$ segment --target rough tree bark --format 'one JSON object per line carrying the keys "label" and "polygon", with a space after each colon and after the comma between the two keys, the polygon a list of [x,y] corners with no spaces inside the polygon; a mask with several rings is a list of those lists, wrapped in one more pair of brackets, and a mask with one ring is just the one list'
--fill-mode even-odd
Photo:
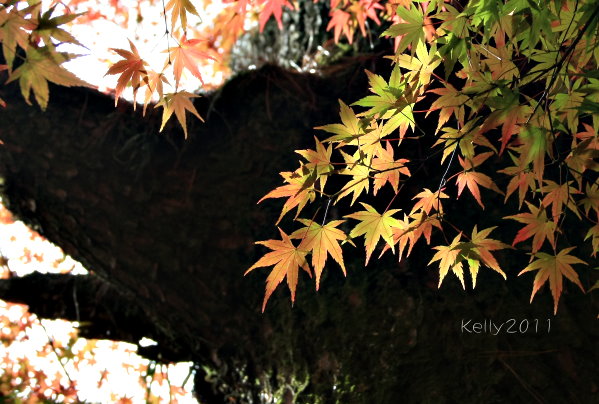
{"label": "rough tree bark", "polygon": [[[277,236],[273,225],[281,204],[268,202],[257,208],[256,201],[279,182],[277,172],[295,168],[297,157],[292,150],[311,145],[314,126],[332,122],[338,111],[337,99],[354,100],[366,90],[362,69],[378,70],[374,60],[325,78],[294,74],[270,67],[236,77],[219,91],[196,102],[207,123],[190,122],[190,140],[183,140],[181,130],[172,124],[160,135],[158,111],[144,118],[123,101],[115,111],[113,98],[83,89],[52,88],[48,111],[25,105],[13,84],[0,89],[9,107],[0,111],[0,174],[4,179],[3,197],[11,211],[94,272],[85,277],[36,276],[0,281],[0,298],[27,303],[42,316],[84,320],[92,325],[82,331],[87,336],[137,341],[144,334],[160,342],[158,348],[145,354],[163,360],[193,360],[196,365],[196,393],[207,403],[315,402],[371,403],[416,402],[590,402],[597,399],[597,382],[593,378],[597,354],[592,345],[598,336],[592,298],[575,292],[562,298],[559,315],[554,318],[548,292],[529,305],[530,284],[513,281],[517,268],[510,268],[508,282],[483,272],[477,292],[463,292],[454,281],[437,291],[434,275],[427,272],[425,257],[398,264],[390,256],[363,269],[362,253],[348,260],[349,274],[345,280],[334,265],[326,271],[321,291],[315,295],[312,284],[302,280],[295,307],[290,307],[287,291],[275,292],[264,315],[260,313],[265,273],[241,276],[261,252],[252,242]],[[491,335],[471,333],[461,327],[463,320],[503,322],[511,318],[539,322],[538,332]]]}

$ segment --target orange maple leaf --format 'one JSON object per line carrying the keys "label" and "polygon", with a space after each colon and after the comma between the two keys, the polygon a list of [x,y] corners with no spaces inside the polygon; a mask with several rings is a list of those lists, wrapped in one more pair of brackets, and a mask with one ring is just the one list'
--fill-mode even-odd
{"label": "orange maple leaf", "polygon": [[330,12],[330,19],[328,24],[326,30],[334,29],[334,37],[335,43],[338,43],[342,32],[348,40],[349,44],[352,44],[354,35],[350,20],[351,14],[344,11],[340,9],[336,9]]}
{"label": "orange maple leaf", "polygon": [[174,112],[179,122],[183,128],[186,139],[188,135],[186,123],[186,111],[190,112],[202,121],[204,121],[195,108],[190,98],[195,98],[200,96],[185,91],[181,91],[176,93],[171,93],[164,95],[163,99],[156,104],[155,108],[161,106],[163,107],[162,123],[160,129],[162,131],[166,123],[170,118]]}
{"label": "orange maple leaf", "polygon": [[422,210],[426,215],[430,214],[431,208],[442,214],[443,210],[441,199],[449,198],[449,196],[443,192],[444,188],[437,191],[433,193],[430,189],[424,188],[421,192],[416,195],[413,199],[419,199],[412,208],[411,213],[412,214],[418,210]]}
{"label": "orange maple leaf", "polygon": [[296,218],[308,201],[313,201],[315,197],[314,190],[315,175],[307,174],[302,173],[302,167],[294,172],[281,172],[280,174],[288,184],[275,188],[257,202],[259,203],[266,199],[286,197],[288,198],[283,207],[276,224],[278,224],[286,213],[297,206]]}
{"label": "orange maple leaf", "polygon": [[150,102],[155,91],[159,97],[159,98],[163,98],[163,83],[169,83],[163,73],[159,73],[152,70],[148,70],[146,78],[145,77],[144,81],[146,85],[146,90],[144,100],[143,115],[145,115],[147,107]]}
{"label": "orange maple leaf", "polygon": [[585,264],[587,263],[574,256],[567,254],[576,247],[570,247],[562,250],[556,255],[547,254],[542,252],[534,254],[536,260],[532,262],[517,275],[519,276],[524,273],[535,270],[539,270],[535,277],[530,301],[531,303],[536,293],[548,279],[554,302],[554,314],[556,314],[559,300],[562,291],[563,275],[574,283],[584,292],[584,289],[581,284],[577,272],[572,268],[571,264]]}
{"label": "orange maple leaf", "polygon": [[284,278],[287,278],[287,282],[291,295],[292,302],[294,302],[296,289],[298,278],[299,267],[303,268],[311,277],[310,267],[306,259],[307,251],[300,249],[294,246],[288,235],[279,229],[282,240],[269,240],[256,242],[256,244],[261,244],[273,250],[262,257],[243,274],[246,275],[254,269],[260,267],[275,266],[267,278],[266,289],[262,307],[262,312],[264,312],[267,302],[274,291]]}
{"label": "orange maple leaf", "polygon": [[512,243],[512,247],[519,242],[527,240],[529,238],[534,236],[532,244],[532,254],[536,253],[540,248],[545,240],[547,238],[555,250],[555,243],[554,234],[556,230],[556,223],[548,219],[545,210],[541,207],[538,208],[527,201],[526,203],[531,213],[524,213],[503,217],[506,219],[511,219],[527,224],[524,228],[520,229],[517,234]]}
{"label": "orange maple leaf", "polygon": [[329,254],[340,266],[345,276],[346,270],[343,259],[342,250],[338,242],[347,238],[346,234],[341,230],[336,227],[346,221],[342,220],[329,221],[326,225],[322,226],[312,220],[302,219],[296,219],[300,222],[306,226],[306,227],[297,230],[289,236],[290,238],[301,239],[299,249],[312,251],[312,263],[316,276],[316,290],[319,290],[320,277]]}
{"label": "orange maple leaf", "polygon": [[[137,49],[133,43],[129,40],[130,47],[131,51],[111,48],[115,52],[124,58],[111,66],[105,75],[117,74],[121,73],[117,81],[117,85],[115,91],[115,106],[117,105],[119,97],[130,82],[133,88],[134,100],[138,89],[141,85],[142,78],[147,77],[147,72],[145,68],[147,64],[140,56]],[[134,107],[136,104],[134,101]]]}
{"label": "orange maple leaf", "polygon": [[177,20],[180,19],[182,29],[185,30],[187,27],[187,12],[188,12],[194,15],[199,16],[198,12],[193,5],[190,0],[169,0],[165,7],[167,11],[172,9],[171,16],[171,30],[174,30],[175,25]]}
{"label": "orange maple leaf", "polygon": [[376,22],[380,26],[380,21],[377,14],[376,10],[384,10],[384,7],[377,2],[380,0],[361,0],[351,4],[348,9],[353,14],[355,19],[358,23],[362,34],[365,38],[367,36],[366,27],[366,19],[369,18]]}
{"label": "orange maple leaf", "polygon": [[198,68],[199,63],[207,59],[215,60],[215,58],[200,48],[200,44],[204,43],[205,41],[198,39],[187,39],[184,34],[180,39],[179,46],[170,48],[164,52],[170,52],[170,57],[173,63],[173,71],[177,88],[182,74],[183,68],[185,68],[189,71],[204,84],[201,74]]}
{"label": "orange maple leaf", "polygon": [[[429,216],[422,210],[417,213],[413,213],[408,216],[404,214],[404,219],[399,221],[399,226],[393,228],[393,237],[394,245],[398,243],[398,258],[401,262],[405,248],[409,247],[405,257],[409,256],[415,244],[423,235],[429,245],[433,227],[442,228],[441,224],[436,214]],[[380,256],[392,246],[386,244],[381,252]]]}
{"label": "orange maple leaf", "polygon": [[261,3],[264,4],[264,7],[260,13],[259,20],[260,32],[263,32],[264,26],[272,14],[277,22],[279,29],[283,29],[282,19],[283,7],[286,7],[294,11],[293,5],[287,0],[262,0]]}
{"label": "orange maple leaf", "polygon": [[490,189],[503,195],[503,193],[495,184],[490,177],[482,173],[473,170],[473,168],[478,166],[490,156],[494,152],[489,152],[476,155],[473,159],[463,160],[459,155],[458,157],[461,164],[465,171],[458,174],[456,181],[458,188],[457,196],[459,197],[466,186],[479,204],[484,210],[484,206],[481,199],[480,191],[478,187],[479,185],[488,189]]}
{"label": "orange maple leaf", "polygon": [[512,176],[512,177],[507,187],[504,203],[508,200],[509,196],[518,189],[519,208],[521,207],[528,191],[529,190],[535,190],[535,178],[534,173],[527,168],[523,168],[517,165],[515,166],[511,166],[498,171]]}
{"label": "orange maple leaf", "polygon": [[442,126],[448,121],[453,113],[461,127],[464,125],[465,110],[464,105],[469,99],[468,95],[463,94],[450,84],[446,83],[444,88],[431,89],[426,92],[433,93],[441,96],[435,100],[427,112],[426,117],[431,112],[440,109],[439,121],[436,130],[436,134]]}
{"label": "orange maple leaf", "polygon": [[572,194],[580,194],[580,191],[571,186],[572,181],[562,184],[558,184],[550,180],[543,180],[547,185],[541,187],[540,191],[548,194],[546,194],[542,201],[544,207],[552,206],[552,215],[553,221],[557,222],[562,210],[564,204],[577,215],[580,220],[581,218],[575,203],[572,197]]}
{"label": "orange maple leaf", "polygon": [[366,261],[365,265],[367,265],[371,255],[381,236],[394,252],[393,231],[393,227],[401,227],[402,225],[398,220],[392,217],[393,214],[399,211],[399,209],[386,210],[383,214],[378,213],[375,208],[365,203],[360,202],[366,210],[343,216],[355,219],[361,221],[350,232],[349,237],[353,238],[364,235],[365,239],[366,257]]}
{"label": "orange maple leaf", "polygon": [[501,134],[501,146],[499,154],[501,155],[510,141],[513,135],[518,133],[520,130],[520,125],[526,123],[532,111],[530,107],[525,105],[521,105],[517,102],[513,102],[504,109],[493,111],[485,120],[481,126],[478,133],[482,134],[503,124]]}
{"label": "orange maple leaf", "polygon": [[374,196],[388,181],[396,193],[398,192],[398,188],[400,176],[401,173],[407,176],[411,175],[406,163],[410,161],[407,159],[394,160],[394,152],[389,141],[387,142],[386,149],[379,148],[377,156],[372,161],[371,165],[374,170],[381,171],[374,175],[373,190]]}

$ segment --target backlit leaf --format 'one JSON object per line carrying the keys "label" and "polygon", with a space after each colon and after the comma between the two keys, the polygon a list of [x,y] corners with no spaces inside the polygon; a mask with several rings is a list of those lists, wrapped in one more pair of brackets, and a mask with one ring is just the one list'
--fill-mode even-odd
{"label": "backlit leaf", "polygon": [[556,255],[547,254],[542,252],[537,252],[534,256],[536,259],[520,272],[518,276],[529,271],[538,270],[534,280],[533,288],[530,300],[531,302],[539,289],[549,280],[549,284],[554,302],[554,314],[556,314],[559,300],[563,287],[563,276],[576,284],[584,293],[584,289],[581,284],[577,273],[570,264],[585,264],[587,263],[576,257],[568,254],[576,247],[570,247],[562,250]]}
{"label": "backlit leaf", "polygon": [[279,284],[286,278],[289,289],[291,293],[291,300],[294,302],[300,266],[311,276],[311,272],[306,257],[307,251],[302,250],[294,246],[288,235],[279,229],[282,240],[269,240],[256,242],[256,244],[261,244],[273,250],[266,254],[247,270],[244,275],[259,267],[274,266],[267,279],[266,290],[262,308],[263,313],[270,297]]}
{"label": "backlit leaf", "polygon": [[401,223],[396,219],[391,216],[400,210],[398,209],[386,210],[383,214],[378,213],[375,208],[365,203],[360,202],[366,210],[344,216],[361,221],[350,232],[349,237],[353,238],[364,235],[365,239],[366,257],[366,266],[378,242],[381,237],[394,251],[393,232],[393,227],[401,227]]}

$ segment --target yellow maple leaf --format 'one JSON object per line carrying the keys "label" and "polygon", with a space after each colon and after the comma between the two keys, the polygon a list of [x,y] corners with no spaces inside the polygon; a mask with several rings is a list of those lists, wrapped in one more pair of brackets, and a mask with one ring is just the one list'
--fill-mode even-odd
{"label": "yellow maple leaf", "polygon": [[173,31],[176,23],[178,19],[180,19],[181,27],[186,31],[187,25],[187,12],[188,12],[194,15],[199,16],[198,12],[193,5],[190,0],[169,0],[165,7],[166,11],[172,10],[171,13],[171,28]]}
{"label": "yellow maple leaf", "polygon": [[438,287],[440,287],[444,278],[450,270],[457,276],[464,289],[465,287],[463,272],[463,266],[461,260],[460,254],[462,250],[460,247],[461,232],[454,239],[448,246],[437,246],[432,248],[438,250],[428,264],[429,265],[439,260],[439,280]]}
{"label": "yellow maple leaf", "polygon": [[312,220],[302,219],[297,220],[307,227],[299,229],[290,235],[290,238],[301,239],[299,249],[312,251],[312,263],[316,276],[316,290],[319,290],[320,277],[329,254],[340,266],[345,276],[346,270],[343,259],[342,250],[339,241],[347,238],[346,234],[341,230],[336,227],[346,221],[342,220],[329,221],[326,225],[322,226]]}
{"label": "yellow maple leaf", "polygon": [[334,168],[331,162],[332,146],[325,147],[315,136],[316,150],[307,149],[303,150],[296,150],[295,152],[299,154],[308,161],[305,165],[306,169],[314,170],[320,182],[320,189],[323,190],[329,174],[333,172]]}
{"label": "yellow maple leaf", "polygon": [[368,193],[369,187],[370,169],[368,165],[362,161],[359,150],[352,156],[342,151],[341,152],[347,166],[341,173],[343,175],[351,175],[352,179],[348,182],[338,194],[335,202],[337,202],[346,195],[353,194],[350,206],[354,203],[362,192]]}
{"label": "yellow maple leaf", "polygon": [[365,239],[364,243],[366,250],[366,261],[365,265],[367,265],[373,251],[381,237],[392,250],[394,253],[393,228],[402,228],[402,223],[391,215],[399,211],[399,209],[386,210],[383,214],[378,213],[375,208],[365,203],[360,202],[366,210],[343,216],[355,219],[360,221],[350,232],[349,237],[353,238],[364,235]]}

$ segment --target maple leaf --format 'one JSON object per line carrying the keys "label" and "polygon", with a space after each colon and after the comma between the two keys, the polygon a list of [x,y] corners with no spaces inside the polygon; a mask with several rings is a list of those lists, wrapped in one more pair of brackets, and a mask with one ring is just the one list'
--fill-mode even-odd
{"label": "maple leaf", "polygon": [[381,140],[386,135],[382,132],[383,126],[379,125],[377,120],[373,120],[366,129],[366,134],[355,138],[345,143],[345,144],[358,147],[358,148],[363,155],[365,160],[369,160],[376,155],[380,154],[381,150],[384,150]]}
{"label": "maple leaf", "polygon": [[514,134],[520,133],[520,125],[528,121],[532,110],[529,106],[519,104],[519,94],[511,93],[506,96],[500,97],[495,97],[493,100],[501,103],[504,108],[493,112],[488,116],[480,127],[479,135],[497,127],[502,124],[501,139],[501,146],[499,154],[501,155],[505,149]]}
{"label": "maple leaf", "polygon": [[[419,86],[427,86],[431,80],[431,76],[436,68],[442,61],[438,54],[436,45],[432,45],[429,50],[424,42],[419,42],[416,48],[415,55],[401,54],[396,54],[393,58],[396,63],[401,67],[408,70],[408,74],[413,77],[413,80],[417,82]],[[451,86],[449,83],[445,85]],[[454,100],[454,106],[456,101]]]}
{"label": "maple leaf", "polygon": [[174,112],[177,119],[184,130],[185,138],[188,136],[186,122],[186,111],[190,112],[203,122],[204,121],[197,111],[190,99],[191,98],[195,98],[200,96],[184,91],[180,91],[175,93],[169,93],[164,95],[163,99],[156,104],[155,108],[160,106],[163,107],[162,123],[161,124],[160,131],[162,131],[166,123],[170,118]]}
{"label": "maple leaf", "polygon": [[297,206],[296,218],[308,201],[313,201],[315,197],[313,186],[316,178],[314,170],[311,175],[303,173],[301,168],[293,172],[281,172],[280,174],[288,184],[275,188],[257,202],[259,203],[266,199],[286,197],[288,198],[283,207],[276,224],[278,224],[286,213]]}
{"label": "maple leaf", "polygon": [[383,214],[378,213],[375,208],[365,203],[360,202],[366,210],[343,216],[355,219],[361,221],[350,232],[349,237],[353,238],[364,235],[365,239],[366,257],[366,261],[365,265],[367,265],[371,255],[376,245],[381,237],[391,248],[394,252],[393,231],[393,227],[401,227],[402,225],[398,220],[392,217],[393,214],[399,211],[399,209],[386,210]]}
{"label": "maple leaf", "polygon": [[32,89],[36,100],[42,110],[46,109],[49,98],[49,92],[48,81],[67,87],[76,86],[81,86],[93,88],[90,84],[80,79],[74,74],[59,65],[71,59],[73,56],[65,53],[57,53],[52,51],[46,47],[41,48],[32,48],[27,53],[27,59],[16,69],[9,76],[8,83],[18,79],[22,95],[27,103],[31,105],[29,98]]}
{"label": "maple leaf", "polygon": [[450,83],[444,83],[445,88],[430,89],[426,92],[439,95],[440,97],[435,100],[425,115],[426,117],[431,112],[440,109],[439,119],[435,133],[437,133],[449,119],[454,114],[460,126],[464,126],[464,120],[465,112],[464,105],[469,100],[469,96],[463,94],[456,89]]}
{"label": "maple leaf", "polygon": [[506,280],[506,275],[501,269],[497,261],[491,252],[502,249],[509,248],[509,246],[498,240],[488,238],[489,235],[497,226],[482,230],[478,233],[477,229],[477,225],[475,225],[472,232],[471,241],[463,245],[464,249],[463,255],[467,259],[469,266],[473,284],[473,288],[476,286],[476,282],[478,270],[481,261],[488,267],[499,273]]}
{"label": "maple leaf", "polygon": [[462,153],[466,158],[474,158],[474,144],[481,141],[482,139],[476,139],[476,134],[474,130],[474,126],[477,121],[476,119],[472,119],[459,129],[446,127],[442,128],[442,132],[443,132],[433,146],[443,145],[443,151],[441,161],[442,165],[446,158],[453,153],[455,149],[459,146]]}
{"label": "maple leaf", "polygon": [[159,99],[163,99],[163,83],[168,83],[168,81],[163,73],[159,73],[152,70],[147,72],[147,76],[145,77],[144,82],[146,85],[146,90],[144,98],[143,116],[146,112],[146,109],[152,98],[153,93],[155,92],[159,95]]}
{"label": "maple leaf", "polygon": [[343,124],[332,124],[316,127],[314,129],[323,130],[336,135],[324,140],[324,142],[347,142],[357,137],[359,137],[365,134],[363,126],[352,109],[346,105],[343,101],[339,100],[340,108],[340,116]]}
{"label": "maple leaf", "polygon": [[[118,61],[110,67],[105,75],[121,74],[118,79],[115,91],[115,106],[117,105],[119,97],[130,82],[133,88],[134,100],[137,91],[141,85],[141,81],[147,76],[147,72],[145,68],[147,64],[140,56],[137,49],[133,43],[129,40],[131,52],[123,49],[111,49],[122,57],[123,57],[123,60]],[[134,101],[134,107],[136,105]]]}
{"label": "maple leaf", "polygon": [[[398,220],[399,225],[393,228],[393,245],[398,245],[398,261],[401,261],[405,248],[409,246],[406,256],[408,257],[415,242],[414,237],[414,227],[410,225],[412,224],[408,216],[404,214],[404,218],[402,220]],[[389,244],[385,244],[379,256],[379,258],[388,250],[392,248]]]}
{"label": "maple leaf", "polygon": [[316,290],[319,290],[320,277],[329,254],[340,266],[345,276],[346,270],[343,259],[342,250],[338,242],[347,238],[345,233],[336,227],[346,221],[342,220],[329,221],[326,225],[322,226],[316,223],[312,220],[302,219],[296,219],[307,227],[296,230],[289,238],[301,239],[299,249],[312,251],[312,263],[316,277]]}
{"label": "maple leaf", "polygon": [[543,285],[548,279],[554,302],[554,314],[557,313],[558,304],[562,291],[563,276],[576,284],[584,293],[584,289],[581,284],[577,272],[572,268],[571,264],[587,264],[585,262],[576,257],[568,254],[576,247],[570,247],[562,250],[556,255],[553,255],[541,252],[537,252],[534,256],[536,260],[531,262],[528,266],[519,273],[518,276],[529,271],[538,270],[534,280],[533,288],[530,300],[531,303],[537,292]]}
{"label": "maple leaf", "polygon": [[495,80],[511,80],[515,77],[519,77],[520,73],[518,68],[513,62],[513,45],[508,45],[495,48],[487,44],[485,45],[473,45],[479,52],[480,56],[488,56],[484,59],[481,59],[481,63],[491,71],[491,77]]}
{"label": "maple leaf", "polygon": [[[399,226],[393,228],[393,245],[398,244],[398,260],[401,261],[405,248],[409,247],[405,257],[409,256],[415,244],[423,235],[429,245],[433,227],[436,227],[442,229],[441,223],[438,219],[437,215],[428,216],[422,209],[419,213],[413,213],[408,216],[404,214],[404,219],[399,221]],[[386,244],[383,248],[380,256],[392,246]]]}
{"label": "maple leaf", "polygon": [[590,209],[593,209],[599,217],[599,187],[596,183],[592,185],[587,183],[586,186],[585,197],[580,201],[580,205],[582,205],[585,211],[585,214],[588,216]]}
{"label": "maple leaf", "polygon": [[365,191],[368,193],[369,187],[370,168],[364,163],[360,157],[359,150],[352,156],[342,151],[341,152],[347,166],[341,173],[343,175],[351,175],[352,179],[347,183],[339,193],[335,202],[336,203],[346,195],[353,194],[352,200],[350,206],[355,202],[361,193]]}
{"label": "maple leaf", "polygon": [[520,153],[519,166],[525,166],[532,162],[533,164],[533,171],[536,178],[540,184],[543,179],[543,175],[545,167],[545,156],[551,143],[551,137],[545,128],[529,125],[525,125],[519,133],[519,139],[522,144],[522,146],[518,148]]}
{"label": "maple leaf", "polygon": [[413,207],[410,214],[412,214],[418,210],[422,210],[426,215],[430,214],[431,208],[442,214],[443,210],[441,199],[449,198],[449,196],[442,191],[446,188],[443,188],[433,193],[430,189],[424,188],[421,192],[416,195],[413,199],[418,199],[418,200]]}
{"label": "maple leaf", "polygon": [[590,228],[585,237],[585,241],[590,238],[592,238],[592,256],[595,257],[599,251],[599,223],[597,223],[592,227]]}
{"label": "maple leaf", "polygon": [[264,26],[272,14],[277,22],[279,29],[283,29],[282,18],[283,8],[284,6],[294,11],[293,5],[287,0],[262,0],[261,3],[264,4],[264,7],[260,13],[259,20],[260,32],[263,32]]}
{"label": "maple leaf", "polygon": [[512,243],[512,247],[519,242],[524,241],[533,236],[532,249],[532,254],[536,253],[540,248],[545,240],[547,238],[555,250],[555,243],[554,234],[556,230],[556,226],[555,222],[548,220],[545,210],[541,207],[538,208],[527,201],[526,203],[531,213],[524,213],[503,217],[506,219],[512,219],[527,225],[524,228],[520,229],[517,234]]}
{"label": "maple leaf", "polygon": [[42,4],[38,3],[17,11],[17,7],[13,7],[10,11],[5,7],[0,7],[0,42],[2,42],[2,47],[4,58],[9,69],[11,69],[16,55],[17,45],[25,51],[29,49],[29,34],[26,30],[32,30],[36,28],[37,24],[30,19],[25,19],[26,16],[35,12]]}
{"label": "maple leaf", "polygon": [[406,82],[403,78],[400,69],[396,65],[388,82],[382,77],[367,70],[364,71],[367,74],[370,87],[370,91],[375,94],[365,97],[352,104],[371,108],[360,115],[371,116],[377,115],[385,119],[391,118],[394,115],[410,106],[410,104],[404,95],[406,87]]}
{"label": "maple leaf", "polygon": [[366,19],[369,18],[376,22],[380,26],[380,21],[377,15],[376,10],[384,10],[384,7],[377,2],[380,0],[360,0],[360,1],[352,3],[349,8],[350,12],[352,13],[360,28],[362,34],[365,38],[367,36],[366,27]]}
{"label": "maple leaf", "polygon": [[472,170],[494,153],[492,152],[488,152],[486,153],[482,153],[469,160],[465,160],[458,156],[460,163],[465,171],[458,174],[456,181],[458,188],[457,196],[459,197],[466,186],[479,204],[484,210],[484,206],[481,199],[480,191],[478,187],[479,185],[492,190],[501,194],[503,193],[495,184],[490,177],[482,173]]}
{"label": "maple leaf", "polygon": [[448,246],[437,246],[432,248],[438,250],[428,264],[429,265],[439,260],[439,280],[438,287],[440,287],[444,278],[450,270],[458,277],[464,289],[465,287],[463,272],[463,265],[459,256],[461,252],[460,244],[461,234],[460,232]]}
{"label": "maple leaf", "polygon": [[[518,188],[519,207],[521,207],[527,192],[535,189],[535,181],[534,174],[526,167],[521,167],[517,165],[515,166],[511,166],[498,171],[506,174],[512,176],[512,177],[507,187],[504,203],[508,200],[509,196]],[[512,160],[517,164],[515,157],[510,153]]]}
{"label": "maple leaf", "polygon": [[307,251],[302,250],[294,246],[288,235],[279,228],[279,230],[282,240],[269,240],[255,242],[273,250],[262,257],[243,274],[246,275],[254,269],[260,267],[275,266],[267,278],[266,290],[262,308],[263,313],[270,297],[278,285],[286,278],[289,289],[291,293],[292,304],[295,299],[295,295],[298,278],[299,267],[303,268],[311,277],[310,267],[306,259]]}
{"label": "maple leaf", "polygon": [[410,172],[406,164],[410,161],[407,159],[394,160],[394,152],[389,141],[387,142],[386,149],[380,149],[377,156],[372,161],[371,165],[374,170],[381,171],[374,175],[373,190],[374,195],[376,195],[378,190],[388,182],[397,194],[400,175],[401,173],[410,177]]}
{"label": "maple leaf", "polygon": [[396,8],[396,12],[402,21],[392,25],[385,31],[380,36],[402,37],[396,47],[396,54],[401,54],[410,44],[413,50],[415,50],[419,42],[424,42],[425,38],[424,27],[424,16],[421,10],[412,3],[408,9],[400,6]]}
{"label": "maple leaf", "polygon": [[581,217],[575,203],[571,195],[574,194],[579,194],[581,192],[570,186],[572,181],[562,184],[558,184],[550,180],[545,180],[546,185],[540,188],[541,192],[547,193],[542,201],[544,207],[552,206],[552,213],[553,221],[557,222],[562,210],[564,204],[578,216],[579,220]]}
{"label": "maple leaf", "polygon": [[353,38],[353,30],[350,24],[350,20],[351,14],[344,11],[340,9],[335,9],[330,12],[330,19],[328,24],[326,30],[334,29],[334,37],[335,43],[339,42],[340,35],[343,33],[347,38],[349,43],[352,44]]}
{"label": "maple leaf", "polygon": [[330,145],[326,148],[316,137],[314,137],[316,144],[316,150],[306,149],[308,150],[296,150],[296,152],[306,159],[309,162],[305,164],[305,167],[311,170],[315,170],[316,174],[320,181],[320,186],[321,190],[324,189],[328,175],[335,169],[331,163],[332,148]]}
{"label": "maple leaf", "polygon": [[172,9],[171,16],[171,30],[174,30],[175,25],[177,20],[180,19],[181,27],[185,30],[187,26],[187,12],[188,12],[194,15],[199,16],[198,12],[193,5],[190,0],[169,0],[166,6],[166,12]]}
{"label": "maple leaf", "polygon": [[[179,46],[170,48],[163,52],[170,52],[170,58],[173,64],[173,72],[175,77],[176,87],[178,87],[184,67],[188,70],[197,78],[205,85],[198,67],[198,63],[206,59],[216,60],[206,52],[200,49],[200,44],[204,43],[205,41],[198,39],[187,39],[184,34],[180,39]],[[168,65],[169,61],[167,61],[165,67]]]}
{"label": "maple leaf", "polygon": [[37,21],[38,25],[32,32],[32,36],[34,41],[42,39],[46,45],[53,46],[52,38],[62,43],[72,43],[81,46],[83,46],[73,35],[58,26],[72,22],[75,19],[85,14],[86,13],[73,13],[52,17],[52,15],[57,5],[55,5],[44,13],[38,16]]}
{"label": "maple leaf", "polygon": [[[599,157],[599,144],[594,136],[585,136],[589,132],[580,132],[573,138],[572,149],[568,156],[566,157],[565,162],[570,169],[570,173],[578,183],[579,188],[582,188],[583,177],[583,173],[587,170],[599,171],[599,162],[596,161]],[[578,139],[582,139],[582,141],[577,142]]]}

